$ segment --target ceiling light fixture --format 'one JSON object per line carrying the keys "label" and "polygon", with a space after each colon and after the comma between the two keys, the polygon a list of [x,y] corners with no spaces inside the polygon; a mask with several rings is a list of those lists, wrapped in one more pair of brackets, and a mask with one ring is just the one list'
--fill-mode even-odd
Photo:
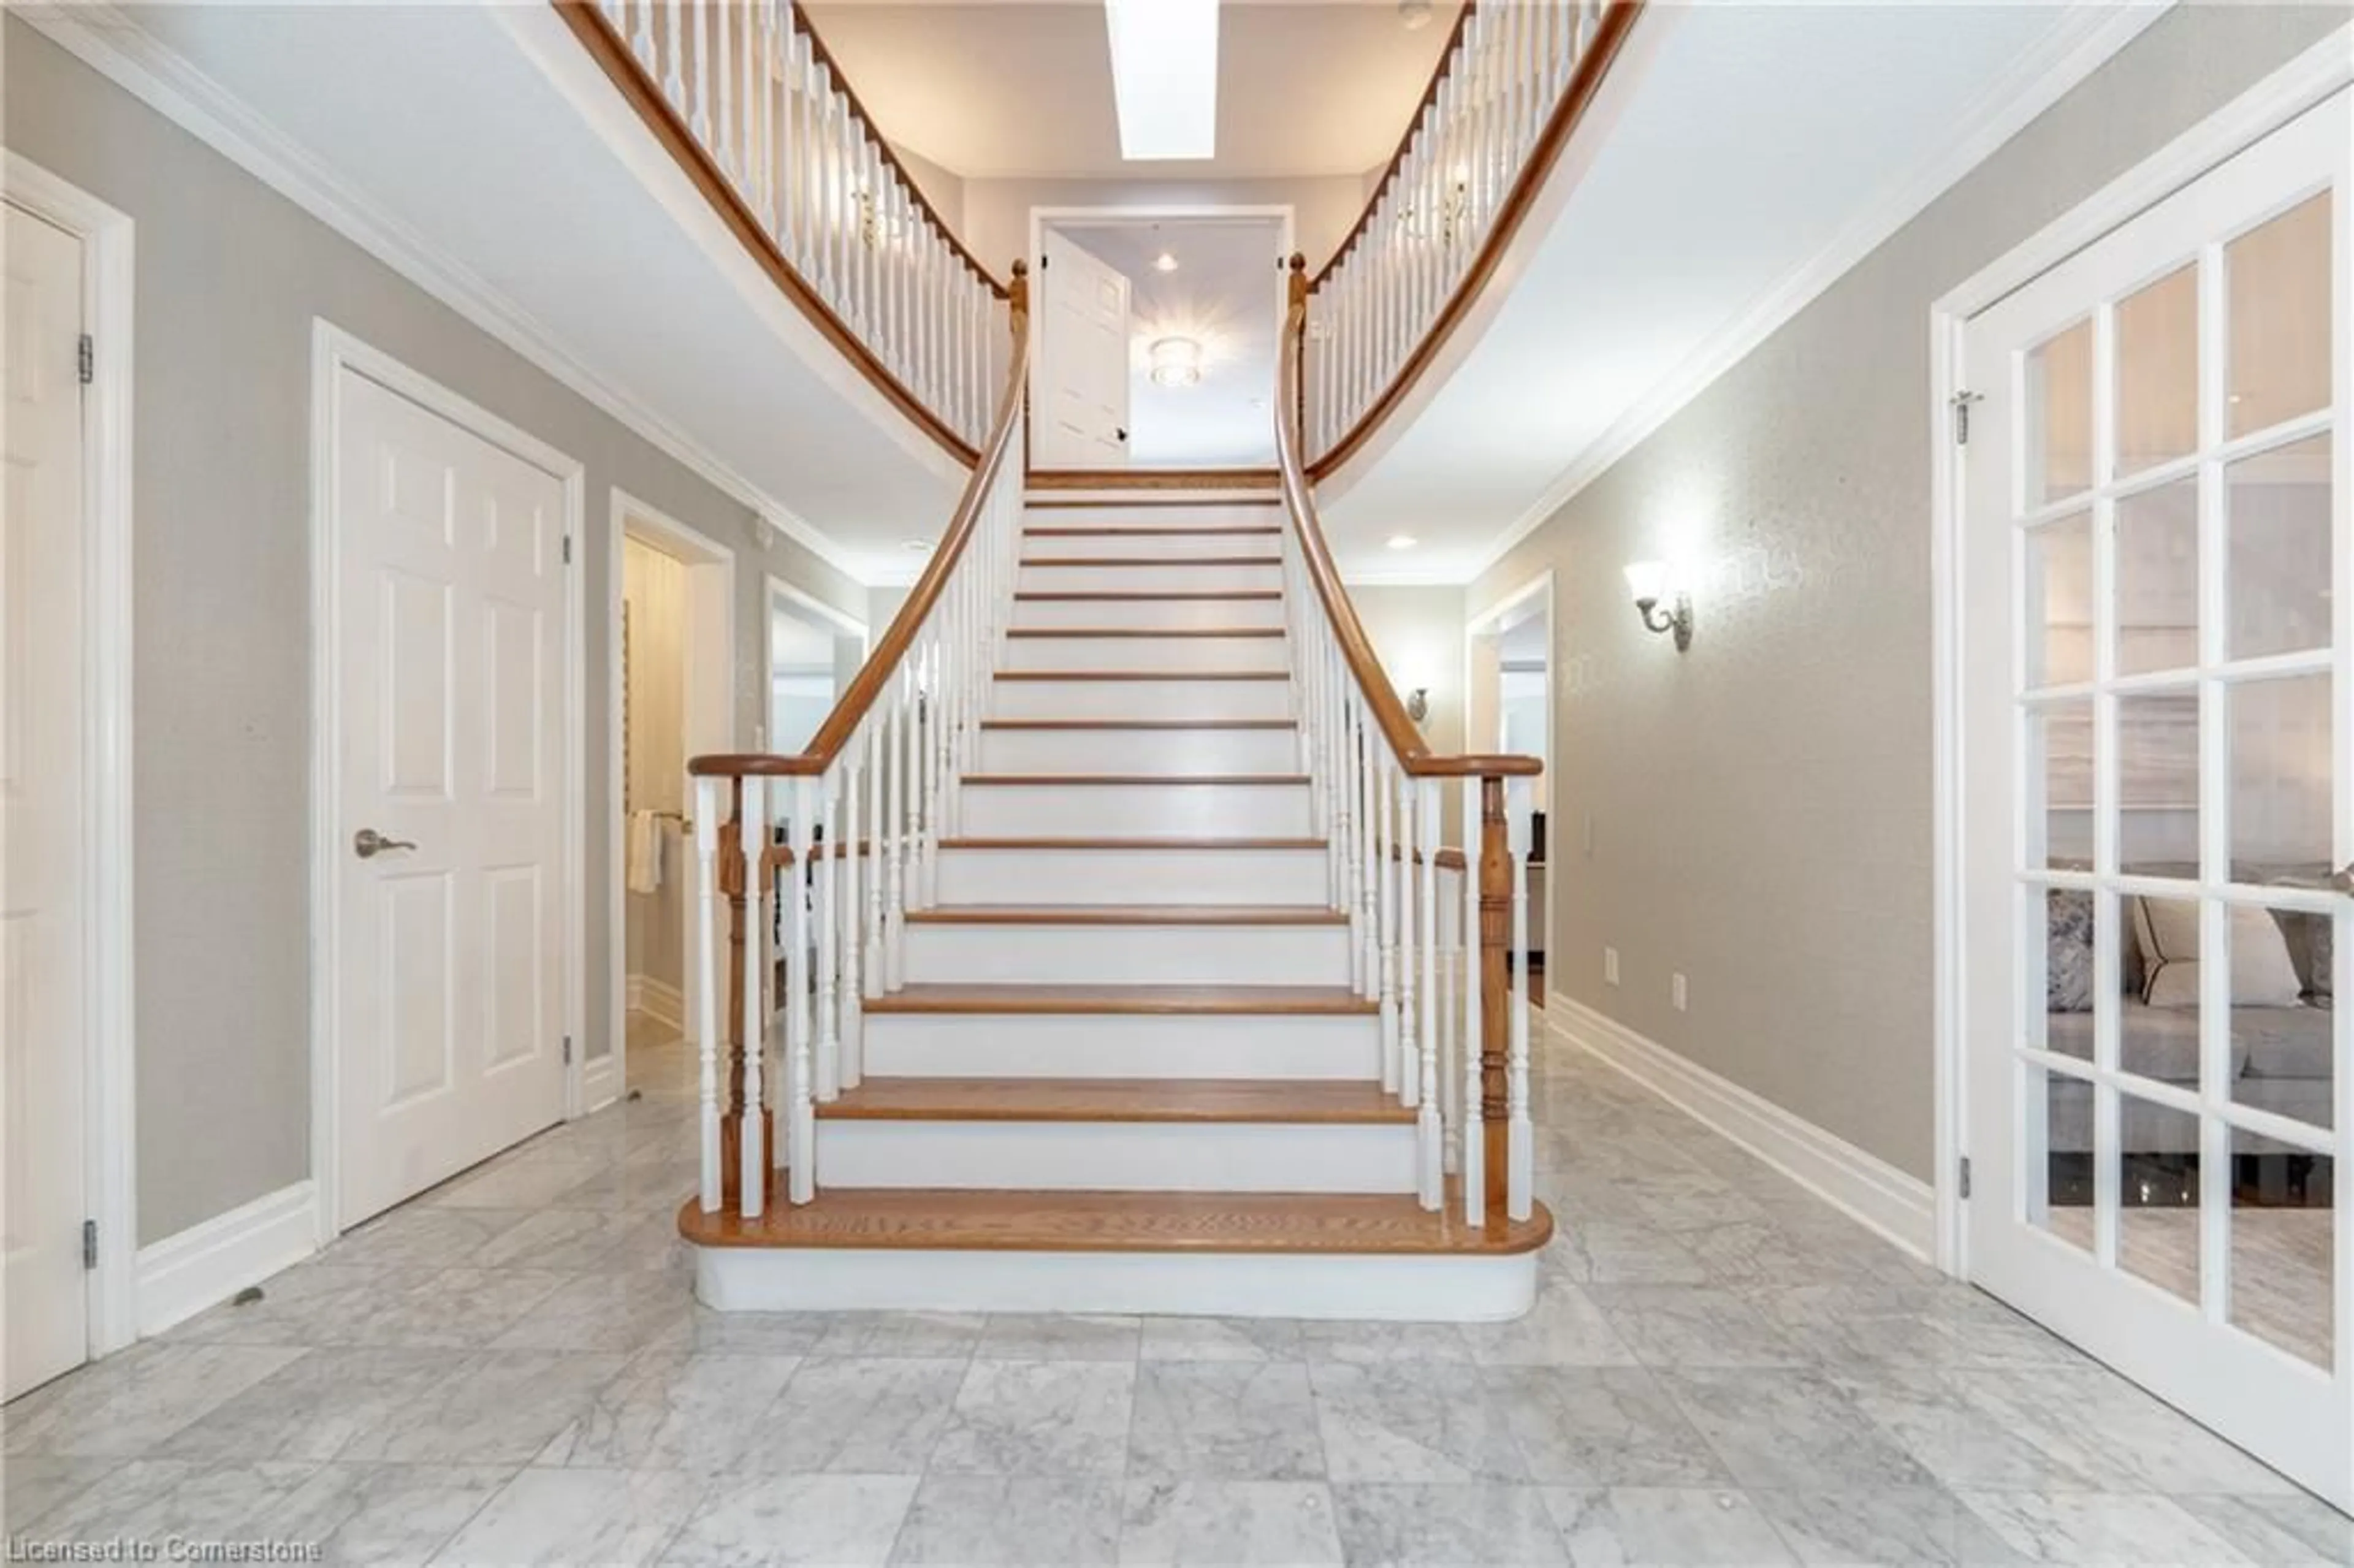
{"label": "ceiling light fixture", "polygon": [[1201,378],[1201,344],[1191,338],[1172,336],[1156,340],[1150,348],[1150,377],[1155,384],[1165,387],[1194,386]]}
{"label": "ceiling light fixture", "polygon": [[1152,263],[1154,270],[1163,273],[1174,272],[1179,267],[1179,262],[1172,253],[1164,250],[1157,256]]}
{"label": "ceiling light fixture", "polygon": [[1214,157],[1218,52],[1218,0],[1105,0],[1110,57],[1123,158],[1133,162]]}
{"label": "ceiling light fixture", "polygon": [[1418,542],[1416,537],[1402,534],[1391,535],[1386,542],[1387,547],[1393,550],[1403,550],[1414,547]]}

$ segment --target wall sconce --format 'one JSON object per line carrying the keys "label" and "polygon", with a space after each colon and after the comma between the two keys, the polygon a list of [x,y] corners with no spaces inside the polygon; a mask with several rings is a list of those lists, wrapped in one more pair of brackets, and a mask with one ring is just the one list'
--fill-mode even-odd
{"label": "wall sconce", "polygon": [[[1645,561],[1629,564],[1623,569],[1644,627],[1654,633],[1672,633],[1678,652],[1688,651],[1693,635],[1693,612],[1690,593],[1679,584],[1671,584],[1670,567],[1660,561]],[[1659,607],[1672,587],[1672,608],[1663,612]]]}
{"label": "wall sconce", "polygon": [[1429,707],[1427,688],[1416,687],[1410,691],[1405,700],[1405,709],[1410,718],[1418,725],[1426,721],[1428,715]]}

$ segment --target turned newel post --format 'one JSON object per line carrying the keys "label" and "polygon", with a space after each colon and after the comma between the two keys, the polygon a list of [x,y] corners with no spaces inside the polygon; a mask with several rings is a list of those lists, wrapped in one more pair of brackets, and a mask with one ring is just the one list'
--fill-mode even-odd
{"label": "turned newel post", "polygon": [[1307,336],[1306,313],[1310,287],[1304,254],[1295,251],[1288,260],[1288,310],[1300,313],[1301,325],[1296,346],[1295,399],[1292,412],[1304,459],[1306,436],[1305,411],[1307,376],[1305,360]]}
{"label": "turned newel post", "polygon": [[[746,1108],[746,1044],[742,1001],[747,983],[758,984],[761,977],[748,973],[746,957],[748,936],[747,883],[742,842],[744,779],[737,778],[730,785],[731,817],[721,826],[716,873],[718,892],[727,906],[726,982],[720,1014],[725,1023],[726,1066],[725,1102],[719,1122],[719,1172],[723,1209],[740,1213],[743,1114]],[[771,1116],[764,1094],[762,1107],[763,1148],[774,1149]],[[762,887],[764,893],[771,879],[764,870]]]}
{"label": "turned newel post", "polygon": [[1029,312],[1028,261],[1024,259],[1016,259],[1012,264],[1008,295],[1009,312],[1013,323],[1014,335],[1019,338]]}
{"label": "turned newel post", "polygon": [[1480,841],[1478,847],[1479,951],[1480,1011],[1479,1114],[1483,1147],[1483,1209],[1489,1224],[1500,1228],[1507,1224],[1510,1097],[1508,1075],[1512,1008],[1511,875],[1503,778],[1492,775],[1480,777]]}

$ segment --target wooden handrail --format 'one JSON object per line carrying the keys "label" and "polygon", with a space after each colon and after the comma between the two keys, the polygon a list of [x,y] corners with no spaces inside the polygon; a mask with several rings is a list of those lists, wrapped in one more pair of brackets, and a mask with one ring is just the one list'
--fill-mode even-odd
{"label": "wooden handrail", "polygon": [[1447,75],[1449,62],[1478,6],[1479,0],[1463,0],[1454,23],[1440,49],[1425,89],[1379,180],[1375,184],[1356,220],[1332,254],[1310,281],[1310,291],[1314,291],[1337,270],[1360,240],[1400,172],[1426,114],[1432,110]]}
{"label": "wooden handrail", "polygon": [[688,773],[701,777],[804,777],[822,775],[852,738],[907,654],[979,525],[993,485],[1007,459],[1013,427],[1023,402],[1028,355],[1029,305],[1026,260],[1013,262],[1010,290],[1012,352],[997,413],[948,529],[878,644],[801,755],[707,754],[689,760]]}
{"label": "wooden handrail", "polygon": [[[1391,749],[1407,774],[1419,778],[1494,778],[1537,775],[1543,768],[1538,758],[1505,755],[1437,755],[1431,752],[1384,669],[1357,615],[1328,548],[1301,457],[1299,423],[1279,412],[1276,419],[1278,472],[1287,510],[1300,544],[1303,559],[1340,647]],[[1307,287],[1305,257],[1295,253],[1290,261],[1290,300],[1278,355],[1278,410],[1296,410],[1299,403],[1300,350],[1304,340]]]}
{"label": "wooden handrail", "polygon": [[[1334,445],[1305,466],[1310,478],[1320,482],[1339,470],[1397,408],[1426,371],[1488,284],[1530,213],[1648,1],[1608,0],[1591,44],[1575,63],[1569,82],[1509,190],[1480,248],[1416,347],[1386,386]],[[1319,272],[1312,287],[1322,285],[1373,217],[1391,175],[1384,176],[1339,254]],[[1432,100],[1427,99],[1408,129],[1405,145],[1410,143]],[[1454,47],[1452,39],[1439,64],[1442,77]],[[1459,26],[1468,20],[1473,5],[1468,0]]]}

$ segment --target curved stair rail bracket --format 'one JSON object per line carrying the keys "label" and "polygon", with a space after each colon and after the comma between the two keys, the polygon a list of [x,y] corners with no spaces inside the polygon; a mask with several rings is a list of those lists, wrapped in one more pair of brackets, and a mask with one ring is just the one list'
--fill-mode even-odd
{"label": "curved stair rail bracket", "polygon": [[552,0],[559,14],[653,133],[806,317],[896,407],[965,464],[974,463],[991,422],[999,338],[993,306],[1008,293],[960,242],[878,132],[832,57],[792,0]]}
{"label": "curved stair rail bracket", "polygon": [[[1296,418],[1278,416],[1278,473],[1289,527],[1282,534],[1288,646],[1300,702],[1299,730],[1334,906],[1349,914],[1360,993],[1378,1001],[1383,1028],[1384,1083],[1417,1112],[1420,1197],[1426,1209],[1441,1206],[1447,1168],[1459,1172],[1468,1224],[1479,1225],[1529,1218],[1532,1205],[1533,1133],[1529,1107],[1527,1008],[1525,871],[1530,841],[1526,781],[1542,768],[1533,757],[1433,754],[1382,668],[1332,561],[1309,486]],[[1309,296],[1304,257],[1291,259],[1291,298],[1279,357],[1278,409],[1297,410]],[[1477,847],[1476,873],[1459,876],[1461,898],[1443,920],[1439,885],[1450,856],[1440,842],[1447,789],[1458,790],[1463,844]],[[1456,975],[1463,932],[1477,933],[1464,974]]]}
{"label": "curved stair rail bracket", "polygon": [[[1023,422],[1028,316],[1026,263],[1015,262],[1010,293],[1012,349],[978,461],[944,536],[880,642],[801,755],[714,754],[695,758],[696,843],[706,896],[694,914],[702,984],[696,1030],[702,1129],[701,1211],[761,1215],[772,1166],[786,1169],[788,1201],[804,1204],[815,1195],[815,1107],[861,1082],[863,1002],[902,986],[906,915],[934,903],[938,843],[959,815],[958,783],[974,758],[987,685],[1010,622],[1021,533]],[[783,1134],[775,1136],[762,1067],[779,1022]]]}
{"label": "curved stair rail bracket", "polygon": [[1355,227],[1310,284],[1306,343],[1310,348],[1304,407],[1310,476],[1325,479],[1358,450],[1426,370],[1500,265],[1643,6],[1639,0],[1467,0],[1417,112]]}

